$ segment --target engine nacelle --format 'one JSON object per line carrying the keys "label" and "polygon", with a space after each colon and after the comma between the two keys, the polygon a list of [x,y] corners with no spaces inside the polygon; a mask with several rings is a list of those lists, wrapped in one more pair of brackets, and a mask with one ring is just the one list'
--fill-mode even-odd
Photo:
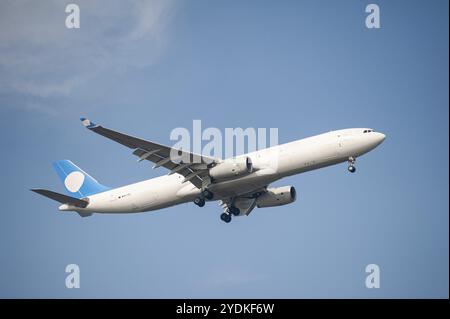
{"label": "engine nacelle", "polygon": [[252,160],[248,157],[242,157],[240,158],[235,158],[227,160],[217,165],[210,169],[209,173],[212,178],[219,180],[229,179],[237,177],[246,175],[252,173],[253,169]]}
{"label": "engine nacelle", "polygon": [[257,208],[279,206],[289,204],[296,200],[296,189],[292,186],[285,186],[283,187],[275,188],[271,188],[267,189],[267,192],[258,197],[256,201]]}

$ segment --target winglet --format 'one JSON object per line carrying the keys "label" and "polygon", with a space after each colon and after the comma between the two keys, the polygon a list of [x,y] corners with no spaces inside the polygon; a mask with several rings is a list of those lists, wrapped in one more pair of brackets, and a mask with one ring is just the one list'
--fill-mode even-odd
{"label": "winglet", "polygon": [[98,125],[88,119],[83,117],[81,117],[80,120],[81,120],[83,125],[87,128],[89,128],[87,129],[93,128],[97,126]]}

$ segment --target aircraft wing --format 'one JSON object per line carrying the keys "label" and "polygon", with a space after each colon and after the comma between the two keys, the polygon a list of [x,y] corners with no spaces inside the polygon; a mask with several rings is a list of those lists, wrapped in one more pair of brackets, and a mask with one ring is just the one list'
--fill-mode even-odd
{"label": "aircraft wing", "polygon": [[83,125],[90,130],[134,150],[133,154],[139,157],[138,161],[147,160],[155,164],[152,168],[164,167],[170,170],[169,175],[175,173],[181,174],[185,177],[184,182],[190,182],[198,188],[208,184],[210,180],[209,172],[209,168],[211,164],[217,163],[217,159],[204,156],[181,150],[177,150],[164,145],[121,133],[96,124],[85,118],[81,118]]}

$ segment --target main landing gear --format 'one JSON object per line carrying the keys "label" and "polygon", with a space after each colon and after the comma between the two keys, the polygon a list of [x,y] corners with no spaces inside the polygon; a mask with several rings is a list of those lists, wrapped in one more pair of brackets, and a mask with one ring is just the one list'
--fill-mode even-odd
{"label": "main landing gear", "polygon": [[356,167],[354,165],[356,160],[357,159],[353,157],[349,157],[348,162],[348,171],[352,173],[354,173],[356,171]]}
{"label": "main landing gear", "polygon": [[225,213],[225,212],[220,215],[221,220],[225,222],[226,223],[227,223],[231,222],[231,218],[232,219],[230,214],[229,213]]}
{"label": "main landing gear", "polygon": [[202,207],[205,205],[205,199],[201,197],[196,197],[194,200],[194,202],[197,206]]}
{"label": "main landing gear", "polygon": [[202,191],[200,196],[195,198],[194,201],[194,202],[197,206],[202,207],[205,205],[205,199],[208,200],[209,200],[213,199],[214,195],[212,192],[206,189]]}
{"label": "main landing gear", "polygon": [[[225,212],[220,215],[220,219],[226,223],[227,223],[231,222],[232,216],[239,216],[241,212],[240,213],[240,209],[233,205],[230,205]],[[194,199],[194,202],[197,206],[202,207],[206,204],[206,200],[211,200],[214,198],[214,194],[210,191],[208,189],[204,189],[199,196]]]}
{"label": "main landing gear", "polygon": [[214,195],[212,192],[207,189],[206,189],[202,191],[202,196],[208,200],[209,200],[213,199]]}
{"label": "main landing gear", "polygon": [[222,213],[220,216],[221,220],[227,223],[231,222],[232,216],[239,216],[240,214],[240,209],[234,206],[230,206],[227,210],[227,212]]}

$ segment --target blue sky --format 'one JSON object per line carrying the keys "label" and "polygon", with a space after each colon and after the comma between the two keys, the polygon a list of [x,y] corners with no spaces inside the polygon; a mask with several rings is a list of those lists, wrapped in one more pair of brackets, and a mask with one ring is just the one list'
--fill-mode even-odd
{"label": "blue sky", "polygon": [[[449,267],[448,96],[448,1],[378,1],[381,12],[381,30],[365,29],[365,7],[370,1],[171,1],[73,1],[81,6],[81,29],[65,29],[65,1],[1,1],[0,6],[0,102],[3,181],[0,187],[3,205],[0,216],[0,297],[24,297],[227,298],[253,297],[294,298],[397,298],[430,297],[448,298]],[[227,225],[219,221],[220,208],[213,202],[201,209],[190,203],[151,213],[124,215],[98,215],[82,219],[76,214],[60,214],[55,203],[30,192],[29,188],[42,187],[62,192],[63,188],[51,166],[53,160],[69,158],[104,184],[114,187],[164,174],[163,170],[153,171],[148,163],[138,163],[128,150],[85,130],[78,120],[82,116],[128,133],[170,145],[170,131],[176,127],[191,128],[193,119],[201,119],[203,127],[278,127],[280,143],[340,128],[371,127],[388,135],[383,145],[357,161],[358,172],[350,176],[344,164],[287,178],[274,185],[295,185],[299,195],[295,203],[278,208],[254,210],[248,218],[237,218]],[[65,266],[74,262],[81,268],[81,289],[65,288]],[[365,265],[377,263],[381,270],[381,289],[365,288]]]}

